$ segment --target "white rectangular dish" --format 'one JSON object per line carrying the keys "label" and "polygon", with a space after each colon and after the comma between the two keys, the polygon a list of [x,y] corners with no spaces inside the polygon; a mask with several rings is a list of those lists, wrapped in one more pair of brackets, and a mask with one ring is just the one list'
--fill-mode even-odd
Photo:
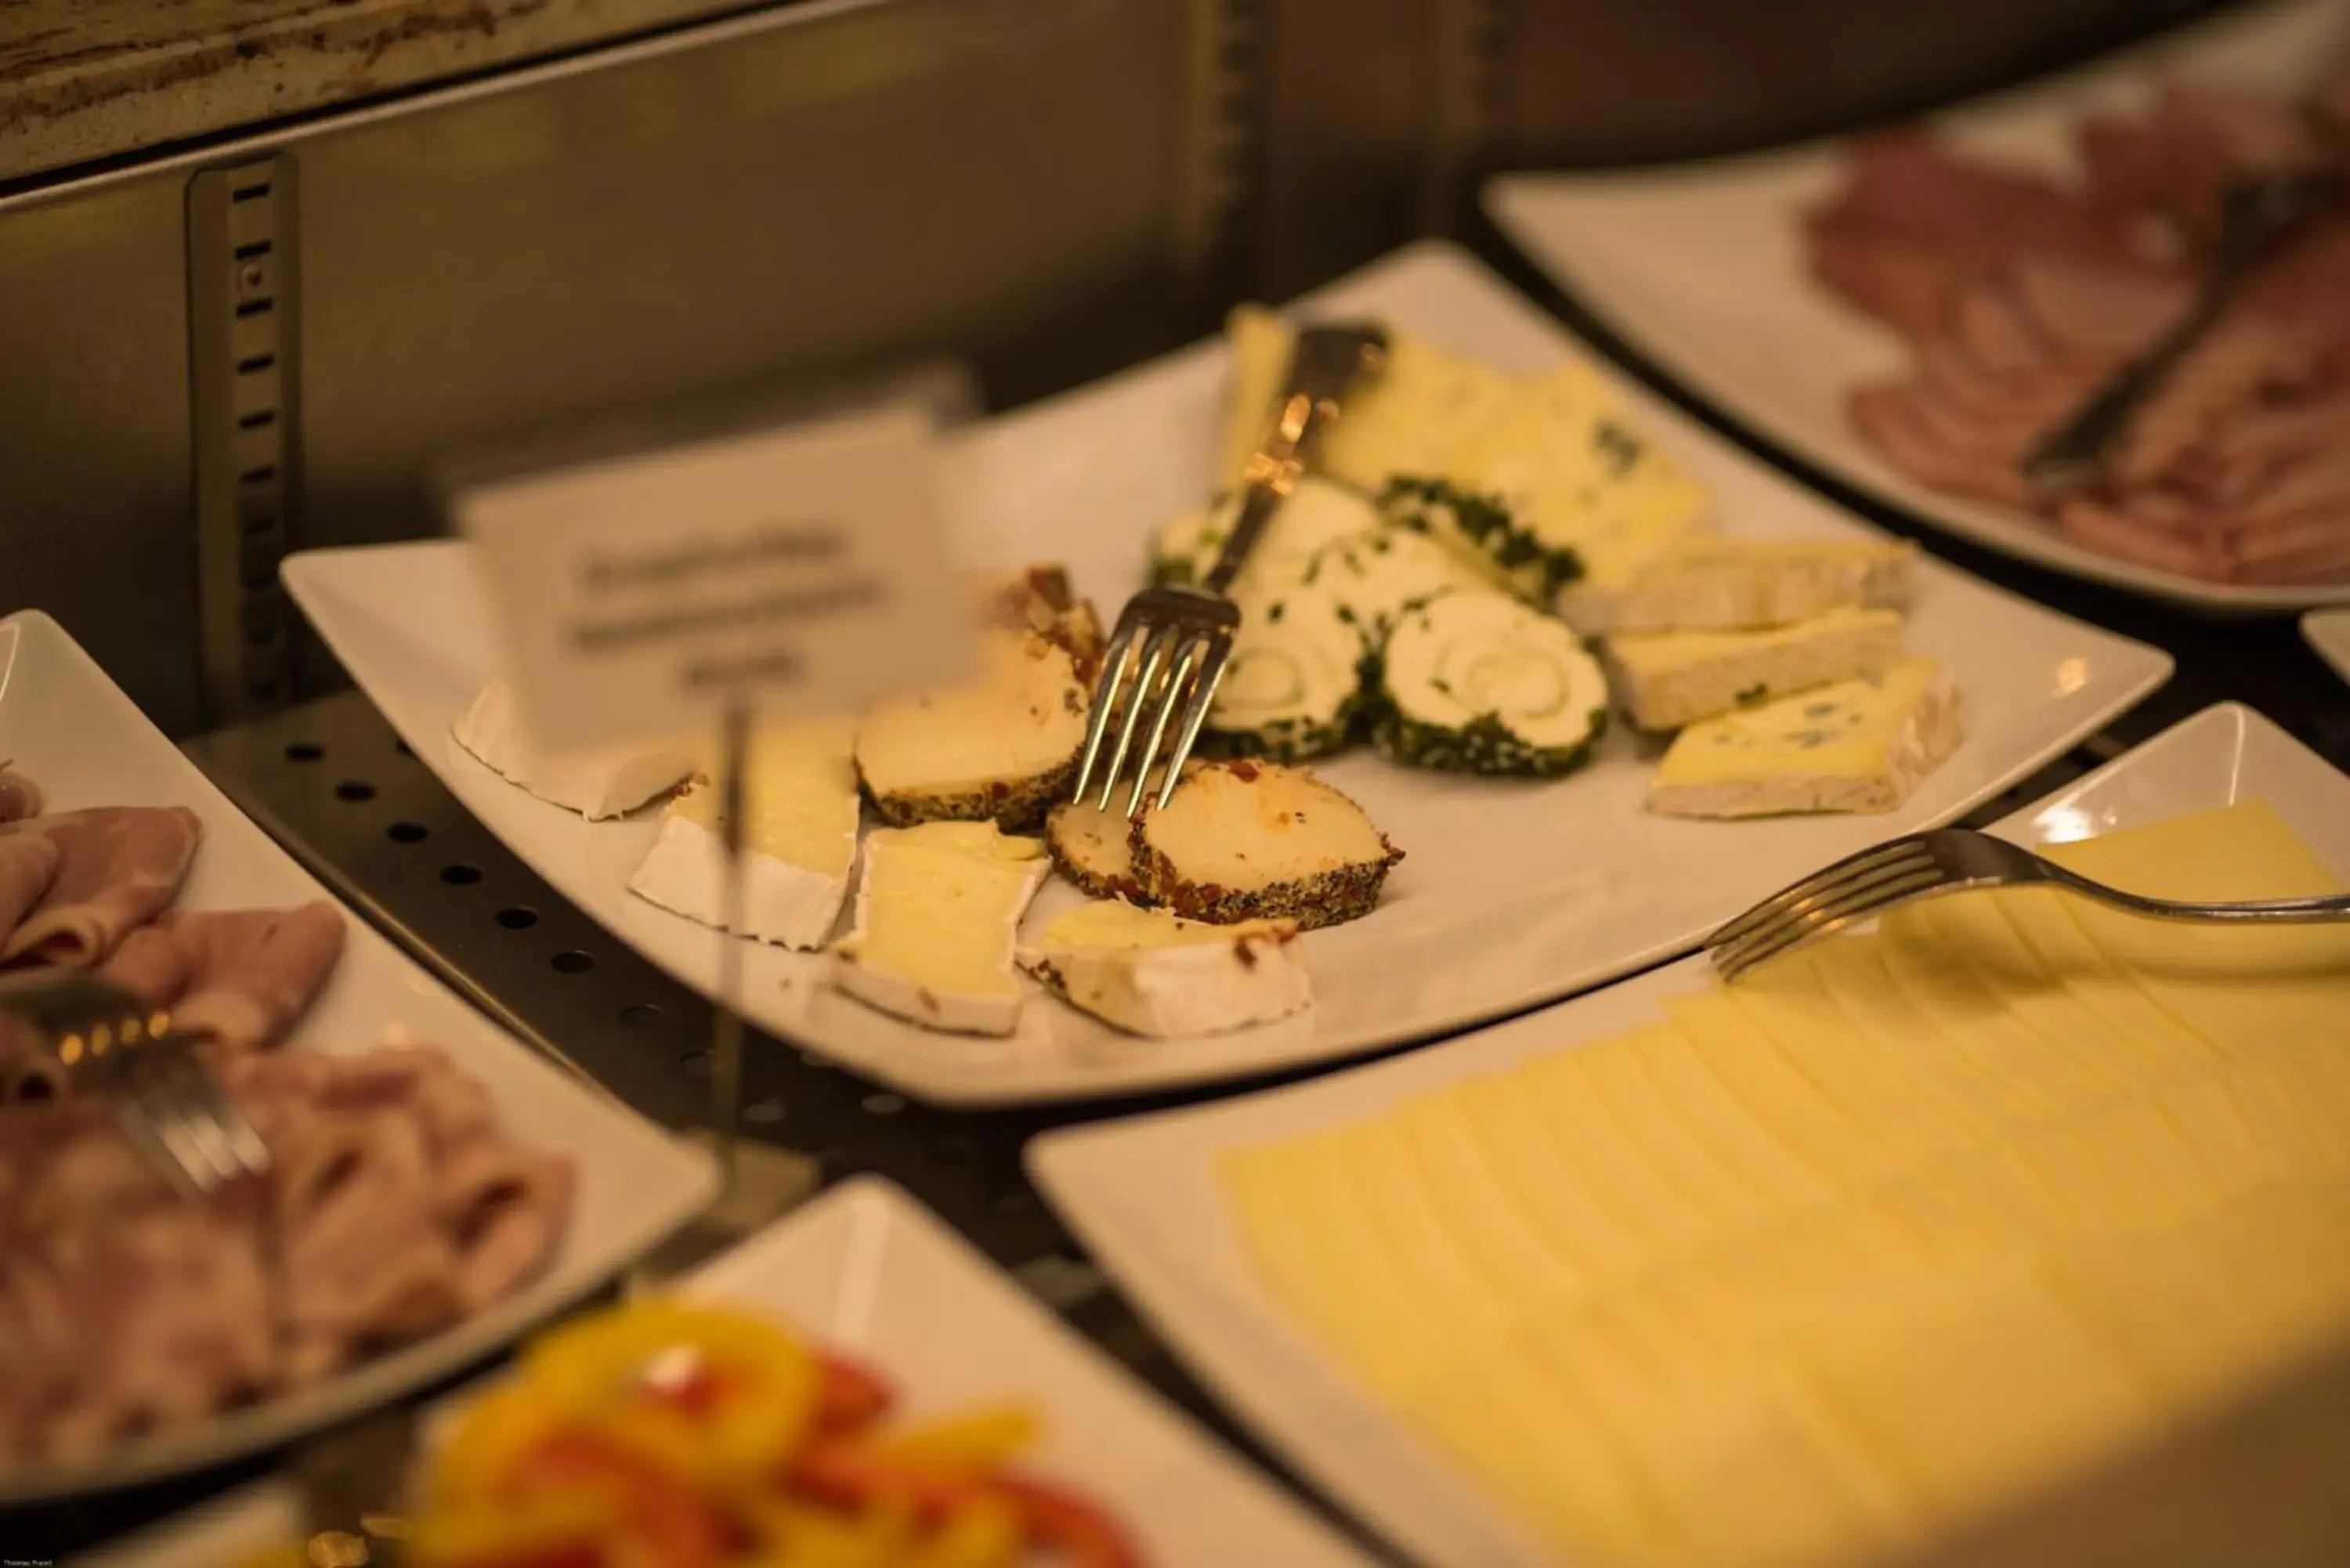
{"label": "white rectangular dish", "polygon": [[[1045,1428],[1035,1464],[1101,1502],[1131,1528],[1153,1568],[1212,1568],[1239,1563],[1281,1564],[1284,1568],[1341,1568],[1367,1561],[1341,1538],[1092,1349],[901,1190],[880,1179],[862,1177],[835,1189],[697,1272],[684,1288],[691,1293],[774,1313],[827,1344],[865,1359],[905,1393],[909,1412],[918,1415],[1011,1398],[1035,1408]],[[209,1568],[286,1536],[296,1522],[292,1497],[282,1488],[265,1487],[84,1559],[86,1568]]]}
{"label": "white rectangular dish", "polygon": [[[1214,1390],[1272,1447],[1409,1553],[1431,1564],[1533,1564],[1546,1562],[1501,1513],[1394,1422],[1291,1324],[1246,1257],[1216,1185],[1214,1164],[1224,1152],[1372,1116],[1418,1092],[1489,1074],[1530,1053],[1596,1040],[1657,1019],[1659,1000],[1710,984],[1706,961],[1697,957],[1427,1053],[1206,1106],[1053,1133],[1029,1145],[1028,1168],[1048,1198],[1139,1310]],[[2022,843],[2074,840],[2251,797],[2266,798],[2329,865],[2350,875],[2350,780],[2255,711],[2228,703],[2203,711],[2053,797],[2010,816],[1995,831]]]}
{"label": "white rectangular dish", "polygon": [[[1851,310],[1811,281],[1800,217],[1838,185],[1842,144],[1825,140],[1750,157],[1618,172],[1509,174],[1489,183],[1483,200],[1492,218],[1527,255],[1669,376],[1740,423],[1806,462],[1947,530],[2007,554],[2212,614],[2274,613],[2350,599],[2350,581],[2273,587],[2213,584],[2090,551],[2025,514],[1929,490],[1887,462],[1853,431],[1844,410],[1849,387],[1898,370],[1906,353],[1896,335]],[[2070,125],[2085,109],[2142,104],[2164,72],[2251,89],[2282,88],[2307,80],[2311,60],[2338,42],[2347,14],[2336,0],[2297,0],[2228,13],[2106,63],[1951,111],[1931,122],[1959,147],[2043,170],[2071,167]]]}
{"label": "white rectangular dish", "polygon": [[[1566,995],[1691,948],[1709,928],[1807,869],[1890,835],[1948,821],[2021,779],[2132,705],[2168,678],[2168,656],[1997,590],[1928,559],[1908,633],[1912,649],[1941,659],[1968,704],[1968,740],[1903,807],[1884,816],[1818,816],[1730,823],[1676,820],[1642,810],[1651,764],[1635,736],[1613,732],[1586,771],[1550,784],[1404,771],[1362,750],[1316,766],[1408,853],[1370,917],[1304,938],[1318,999],[1311,1012],[1238,1033],[1139,1042],[1051,1002],[1029,1006],[1016,1035],[1001,1043],[931,1033],[879,1014],[817,984],[818,961],[771,947],[747,950],[748,1012],[758,1023],[916,1096],[971,1106],[1125,1094],[1290,1068],[1453,1031]],[[492,673],[492,632],[462,544],[433,542],[296,556],[286,564],[286,583],[340,659],[421,757],[491,830],[580,908],[689,984],[709,992],[718,966],[714,934],[626,891],[656,828],[646,819],[592,824],[515,789],[456,746],[450,727]],[[959,436],[949,471],[958,533],[974,566],[1058,560],[1109,615],[1141,581],[1149,531],[1167,516],[1205,497],[1229,354],[1211,342]],[[1370,315],[1512,369],[1536,371],[1582,349],[1574,338],[1458,249],[1431,244],[1396,254],[1299,303],[1307,311]],[[1742,535],[1873,537],[1874,533],[1600,366],[1642,426],[1713,494],[1725,529]],[[1071,901],[1061,887],[1038,898],[1030,929]]]}
{"label": "white rectangular dish", "polygon": [[2302,629],[2307,641],[2345,681],[2350,681],[2350,609],[2311,612],[2303,618]]}
{"label": "white rectangular dish", "polygon": [[[491,1024],[357,917],[346,911],[347,945],[324,990],[286,1047],[354,1053],[395,1039],[437,1044],[488,1090],[503,1127],[517,1142],[571,1158],[577,1181],[569,1228],[547,1270],[525,1289],[447,1332],[367,1361],[319,1386],[111,1452],[90,1465],[0,1475],[0,1503],[98,1490],[224,1461],[286,1441],[447,1376],[601,1285],[700,1210],[717,1189],[715,1164]],[[286,907],[331,896],[203,777],[54,620],[35,610],[0,619],[0,753],[41,786],[51,811],[98,805],[186,805],[201,818],[203,837],[178,907],[190,909]]]}

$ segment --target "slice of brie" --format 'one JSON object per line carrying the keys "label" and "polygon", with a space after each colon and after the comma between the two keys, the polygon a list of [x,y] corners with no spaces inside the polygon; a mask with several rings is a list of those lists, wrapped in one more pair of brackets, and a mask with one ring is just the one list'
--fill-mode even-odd
{"label": "slice of brie", "polygon": [[835,949],[830,981],[839,990],[882,1011],[934,1030],[1003,1035],[1016,1028],[1024,994],[1012,965],[1019,920],[1050,866],[1040,841],[1004,835],[990,822],[939,822],[909,828],[877,830],[868,837],[852,930]]}
{"label": "slice of brie", "polygon": [[1311,981],[1294,920],[1262,920],[1215,926],[1113,900],[1088,904],[1054,918],[1034,945],[1021,949],[1020,966],[1076,1007],[1133,1034],[1160,1037],[1217,1033],[1283,1017],[1312,1004]]}
{"label": "slice of brie", "polygon": [[[854,727],[845,722],[821,722],[765,730],[754,737],[747,761],[740,934],[805,950],[825,946],[847,893],[856,857],[860,805],[852,753]],[[725,857],[719,789],[704,783],[686,791],[666,807],[657,838],[628,885],[639,897],[702,924],[727,929]]]}
{"label": "slice of brie", "polygon": [[459,746],[498,774],[537,797],[596,820],[624,815],[679,784],[695,771],[695,749],[681,740],[635,742],[620,745],[555,750],[541,745],[529,732],[512,689],[504,680],[493,678],[451,729]]}
{"label": "slice of brie", "polygon": [[1637,726],[1653,732],[1669,732],[1699,721],[1857,677],[1880,674],[1902,659],[1903,620],[1898,611],[1846,607],[1792,625],[1742,630],[1705,630],[1620,634],[1607,639],[1606,655],[1624,704]]}

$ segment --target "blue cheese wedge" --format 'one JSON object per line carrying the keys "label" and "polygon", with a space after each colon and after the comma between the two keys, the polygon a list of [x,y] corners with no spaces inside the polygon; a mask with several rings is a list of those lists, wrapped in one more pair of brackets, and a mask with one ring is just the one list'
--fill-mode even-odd
{"label": "blue cheese wedge", "polygon": [[[1451,452],[1507,404],[1522,384],[1520,379],[1414,336],[1391,330],[1386,365],[1378,375],[1350,391],[1343,416],[1321,436],[1314,462],[1318,472],[1373,495],[1395,474],[1437,472]],[[1267,431],[1295,341],[1291,325],[1261,306],[1242,306],[1227,320],[1233,365],[1226,427],[1219,461],[1219,483],[1235,488]]]}
{"label": "blue cheese wedge", "polygon": [[1902,609],[1913,597],[1920,553],[1914,543],[1899,540],[1769,540],[1706,535],[1683,541],[1611,602],[1594,597],[1595,631],[1614,633],[1761,628],[1806,620],[1845,607]]}
{"label": "blue cheese wedge", "polygon": [[1794,625],[1752,630],[1638,633],[1615,636],[1607,641],[1607,657],[1622,702],[1638,728],[1668,732],[1690,723],[1831,683],[1884,672],[1902,659],[1902,618],[1897,611],[1846,607]]}
{"label": "blue cheese wedge", "polygon": [[564,750],[544,747],[528,732],[513,690],[504,680],[493,678],[452,728],[452,735],[461,748],[497,774],[536,796],[594,820],[621,815],[673,789],[693,772],[697,761],[693,747],[681,739]]}
{"label": "blue cheese wedge", "polygon": [[[854,727],[842,722],[779,726],[754,735],[747,760],[739,934],[806,950],[822,948],[828,940],[850,883],[857,850],[860,805],[853,756]],[[726,865],[718,789],[702,782],[674,799],[663,812],[655,842],[628,884],[631,892],[688,919],[724,930],[727,926]]]}
{"label": "blue cheese wedge", "polygon": [[931,1029],[952,1033],[1007,1035],[1017,1026],[1024,994],[1012,966],[1019,921],[1050,866],[1040,840],[1006,835],[988,822],[936,822],[908,828],[876,830],[868,838],[851,931],[834,949],[830,981],[839,990],[881,1011]]}
{"label": "blue cheese wedge", "polygon": [[[1308,475],[1301,478],[1290,497],[1274,513],[1253,548],[1233,590],[1240,592],[1295,578],[1323,546],[1381,526],[1378,511],[1367,498],[1343,486]],[[1212,505],[1178,514],[1161,526],[1153,540],[1151,571],[1155,581],[1183,584],[1200,582],[1212,566],[1236,523],[1240,502],[1229,496]]]}
{"label": "blue cheese wedge", "polygon": [[1128,1033],[1154,1038],[1225,1032],[1283,1017],[1312,1005],[1311,981],[1294,920],[1260,920],[1227,925],[1210,924],[1114,900],[1091,903],[1066,912],[1049,922],[1035,944],[1021,950],[1020,966],[1074,1006]]}
{"label": "blue cheese wedge", "polygon": [[1955,751],[1962,740],[1962,708],[1958,693],[1945,683],[1937,660],[1908,659],[1877,676],[1849,680],[1692,725],[1675,737],[1651,782],[1647,807],[1664,815],[1729,818],[1813,812],[1880,813],[1896,809]]}
{"label": "blue cheese wedge", "polygon": [[1477,565],[1497,585],[1541,608],[1558,610],[1587,630],[1597,612],[1705,523],[1708,494],[1633,425],[1591,368],[1574,362],[1524,387],[1441,462],[1391,479],[1382,489],[1382,506],[1395,522],[1427,532]]}

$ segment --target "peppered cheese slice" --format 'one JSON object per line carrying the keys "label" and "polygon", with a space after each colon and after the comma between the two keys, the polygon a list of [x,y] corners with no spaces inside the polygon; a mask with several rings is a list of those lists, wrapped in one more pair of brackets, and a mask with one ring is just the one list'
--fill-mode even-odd
{"label": "peppered cheese slice", "polygon": [[1265,920],[1223,925],[1188,920],[1166,911],[1107,899],[1069,910],[1054,919],[1019,957],[1020,966],[1073,1005],[1129,1033],[1149,1036],[1195,1035],[1232,1030],[1286,1016],[1312,1005],[1311,982],[1295,921]]}
{"label": "peppered cheese slice", "polygon": [[[839,722],[771,728],[754,736],[746,761],[747,796],[743,835],[740,934],[803,950],[821,948],[828,939],[850,883],[861,807],[853,757],[854,726]],[[720,791],[706,783],[687,790],[665,808],[655,841],[628,883],[631,892],[701,923],[727,929],[726,865]]]}
{"label": "peppered cheese slice", "polygon": [[1650,732],[1668,732],[1701,720],[1856,678],[1881,675],[1902,659],[1902,617],[1893,610],[1843,607],[1807,621],[1763,628],[1623,633],[1608,639],[1606,654],[1623,701],[1636,724]]}
{"label": "peppered cheese slice", "polygon": [[1019,919],[1049,867],[1041,842],[1003,834],[990,822],[944,822],[873,832],[867,844],[852,930],[835,948],[830,980],[837,988],[884,1012],[945,1033],[1009,1034],[1017,1024],[1024,996],[1012,963]]}
{"label": "peppered cheese slice", "polygon": [[1678,734],[1651,780],[1648,809],[1670,815],[1731,818],[1806,812],[1885,812],[1898,808],[1959,745],[1961,733],[1960,704],[1933,659],[1906,659],[1881,674],[1842,682],[1692,724]]}

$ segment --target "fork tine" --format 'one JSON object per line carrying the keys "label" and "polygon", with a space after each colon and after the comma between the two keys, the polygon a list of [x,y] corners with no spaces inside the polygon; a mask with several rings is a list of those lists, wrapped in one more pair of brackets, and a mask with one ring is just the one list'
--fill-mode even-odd
{"label": "fork tine", "polygon": [[144,1053],[130,1064],[128,1076],[131,1096],[158,1125],[159,1135],[180,1154],[198,1189],[208,1195],[240,1173],[241,1166],[224,1133],[192,1093],[177,1047],[165,1043]]}
{"label": "fork tine", "polygon": [[1921,851],[1882,857],[1861,870],[1838,877],[1817,878],[1769,900],[1771,907],[1761,919],[1744,922],[1743,928],[1725,937],[1724,931],[1716,931],[1702,944],[1711,949],[1732,947],[1821,905],[1838,902],[1908,874],[1940,868],[1931,855]]}
{"label": "fork tine", "polygon": [[1939,867],[1929,867],[1794,915],[1762,929],[1729,947],[1711,950],[1711,958],[1727,981],[1780,954],[1924,892],[1959,884]]}
{"label": "fork tine", "polygon": [[164,1158],[158,1163],[184,1196],[200,1199],[207,1196],[217,1183],[211,1159],[191,1136],[185,1124],[170,1103],[159,1103],[151,1094],[144,1075],[133,1064],[127,1064],[111,1084],[108,1097],[120,1127],[146,1148],[163,1150]]}
{"label": "fork tine", "polygon": [[1160,664],[1176,632],[1172,627],[1154,626],[1143,648],[1142,659],[1130,698],[1126,701],[1118,741],[1103,780],[1098,805],[1101,809],[1107,810],[1145,710],[1156,700]]}
{"label": "fork tine", "polygon": [[1232,644],[1230,633],[1220,630],[1208,637],[1206,651],[1190,693],[1175,746],[1166,759],[1165,771],[1156,805],[1164,809],[1178,785],[1182,766],[1191,752],[1211,707],[1213,697]]}
{"label": "fork tine", "polygon": [[186,1102],[205,1118],[233,1163],[231,1176],[261,1177],[268,1175],[274,1160],[270,1150],[208,1064],[190,1049],[175,1046],[169,1054],[167,1070],[177,1077],[184,1088]]}
{"label": "fork tine", "polygon": [[1087,794],[1107,728],[1117,707],[1140,626],[1132,615],[1122,615],[1105,655],[1089,716],[1087,737],[1071,797],[1081,801]]}
{"label": "fork tine", "polygon": [[1156,704],[1155,720],[1134,775],[1134,784],[1128,801],[1126,815],[1130,818],[1139,814],[1149,790],[1153,763],[1159,757],[1168,729],[1200,666],[1204,640],[1193,634],[1183,638],[1180,658],[1171,671],[1161,700]]}
{"label": "fork tine", "polygon": [[1730,941],[1796,902],[1819,896],[1839,885],[1846,877],[1924,849],[1915,835],[1885,842],[1844,857],[1774,893],[1718,928],[1708,940],[1709,945]]}

